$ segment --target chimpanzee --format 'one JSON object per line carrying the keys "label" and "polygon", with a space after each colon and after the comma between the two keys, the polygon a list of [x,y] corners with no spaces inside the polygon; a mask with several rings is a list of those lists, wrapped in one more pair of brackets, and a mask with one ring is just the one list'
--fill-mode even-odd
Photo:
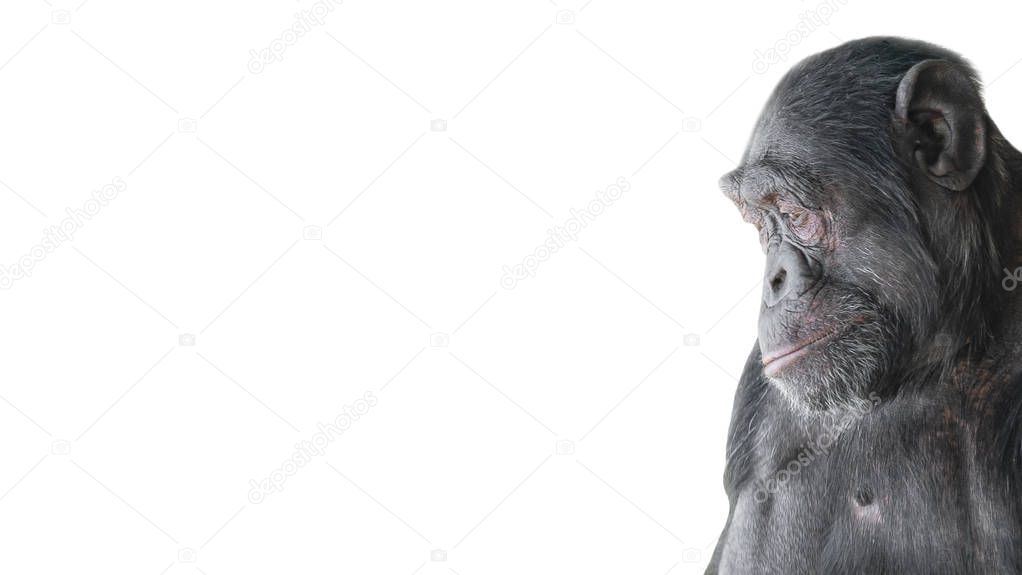
{"label": "chimpanzee", "polygon": [[1022,573],[1022,288],[1022,179],[1022,156],[1002,135],[986,111],[977,74],[961,56],[932,44],[891,37],[875,37],[852,41],[805,59],[783,77],[762,112],[739,166],[719,181],[723,192],[758,231],[766,261],[757,339],[736,391],[728,440],[724,481],[731,511],[706,573],[889,573],[893,574]]}

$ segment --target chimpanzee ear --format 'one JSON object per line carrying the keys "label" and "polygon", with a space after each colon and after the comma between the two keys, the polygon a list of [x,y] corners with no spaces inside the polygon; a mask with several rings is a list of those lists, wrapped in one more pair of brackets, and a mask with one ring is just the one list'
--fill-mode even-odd
{"label": "chimpanzee ear", "polygon": [[946,60],[927,60],[914,65],[901,80],[896,97],[895,115],[906,153],[911,154],[911,161],[933,181],[949,190],[962,191],[970,185],[984,164],[986,156],[986,124],[984,106],[977,87],[967,71]]}

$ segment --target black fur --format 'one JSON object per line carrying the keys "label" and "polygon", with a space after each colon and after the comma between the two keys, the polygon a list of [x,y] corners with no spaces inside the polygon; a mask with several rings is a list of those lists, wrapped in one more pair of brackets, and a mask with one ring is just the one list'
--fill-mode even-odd
{"label": "black fur", "polygon": [[[749,200],[764,186],[825,217],[828,234],[816,242],[797,238],[778,214],[745,214],[763,228],[769,268],[765,282],[788,295],[773,305],[770,285],[765,286],[760,338],[749,357],[736,394],[729,435],[724,482],[731,510],[707,573],[1022,573],[1022,283],[1013,291],[1001,286],[1006,273],[1021,266],[1022,156],[1005,140],[983,108],[977,130],[956,135],[966,139],[978,133],[986,154],[966,189],[948,189],[939,166],[927,171],[933,145],[948,143],[939,119],[934,134],[925,109],[906,122],[895,111],[903,79],[925,61],[940,60],[961,79],[951,92],[956,114],[945,114],[948,122],[982,104],[978,76],[961,56],[931,44],[895,38],[870,38],[853,41],[803,60],[780,81],[756,126],[740,167],[721,180],[725,192],[745,212],[753,211]],[[785,342],[839,327],[844,330],[809,354],[775,378],[764,375],[765,338]],[[778,264],[783,245],[792,254]],[[967,154],[954,167],[964,171]]]}

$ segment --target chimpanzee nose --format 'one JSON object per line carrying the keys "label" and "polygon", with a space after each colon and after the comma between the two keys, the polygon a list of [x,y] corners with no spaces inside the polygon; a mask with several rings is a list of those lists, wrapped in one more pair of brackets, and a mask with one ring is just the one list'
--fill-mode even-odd
{"label": "chimpanzee nose", "polygon": [[809,266],[805,259],[798,250],[786,243],[781,243],[767,251],[767,262],[766,273],[764,277],[763,300],[767,307],[772,307],[784,300],[797,297],[806,291],[810,284],[808,280],[810,273]]}

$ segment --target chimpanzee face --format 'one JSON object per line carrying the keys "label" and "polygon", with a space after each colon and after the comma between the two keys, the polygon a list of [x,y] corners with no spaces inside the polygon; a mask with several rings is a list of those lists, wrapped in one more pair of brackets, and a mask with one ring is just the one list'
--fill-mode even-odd
{"label": "chimpanzee face", "polygon": [[945,61],[927,61],[916,66],[905,76],[889,114],[891,124],[875,155],[881,159],[872,166],[847,160],[833,150],[854,147],[855,127],[818,133],[813,127],[784,116],[769,104],[759,122],[740,166],[720,180],[723,193],[736,204],[744,220],[756,227],[766,258],[758,336],[764,375],[802,411],[816,411],[851,405],[864,400],[887,373],[901,346],[937,322],[930,316],[946,302],[946,291],[940,285],[940,261],[950,259],[928,239],[925,227],[941,216],[930,214],[963,208],[963,196],[984,161],[984,129],[982,109],[969,100],[971,81]]}

